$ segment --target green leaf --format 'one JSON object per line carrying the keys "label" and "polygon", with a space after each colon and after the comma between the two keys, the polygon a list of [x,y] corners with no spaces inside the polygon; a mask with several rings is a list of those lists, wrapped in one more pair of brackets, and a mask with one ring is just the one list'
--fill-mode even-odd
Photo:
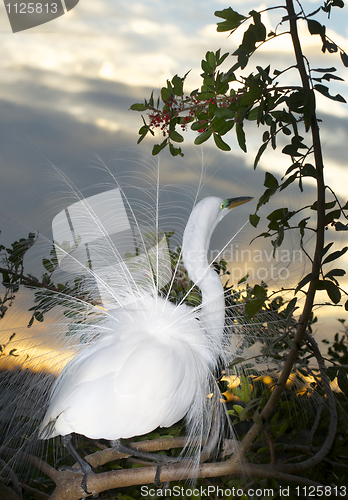
{"label": "green leaf", "polygon": [[199,145],[205,142],[209,139],[212,134],[212,132],[211,128],[200,134],[195,138],[194,143],[195,145]]}
{"label": "green leaf", "polygon": [[313,274],[311,273],[309,273],[299,282],[295,290],[295,294],[296,293],[308,283],[312,280],[313,276]]}
{"label": "green leaf", "polygon": [[184,92],[183,91],[183,79],[181,78],[177,75],[176,75],[172,78],[172,82],[175,95],[180,96],[182,96]]}
{"label": "green leaf", "polygon": [[253,34],[255,35],[256,41],[261,42],[265,41],[267,33],[266,28],[262,22],[261,21],[261,15],[258,11],[253,10],[248,13],[253,17],[254,22],[254,26],[252,26]]}
{"label": "green leaf", "polygon": [[195,121],[191,126],[191,130],[195,131],[202,130],[200,129],[204,128],[204,124],[201,123],[202,120],[198,121]]}
{"label": "green leaf", "polygon": [[287,321],[286,322],[286,326],[290,326],[289,325],[291,322],[292,317],[293,313],[299,307],[296,307],[297,299],[296,297],[289,302],[285,311]]}
{"label": "green leaf", "polygon": [[45,258],[43,258],[43,265],[48,272],[52,273],[54,271],[55,267],[49,259]]}
{"label": "green leaf", "polygon": [[204,101],[209,99],[214,98],[216,97],[214,92],[198,92],[195,97],[196,97],[198,101],[204,100]]}
{"label": "green leaf", "polygon": [[343,224],[339,221],[338,220],[335,224],[335,230],[338,231],[348,231],[348,224],[346,225]]}
{"label": "green leaf", "polygon": [[215,57],[217,66],[221,65],[229,55],[229,53],[228,52],[223,54],[224,55],[220,56],[220,50],[222,49],[218,49],[215,54]]}
{"label": "green leaf", "polygon": [[215,134],[213,135],[216,146],[221,150],[226,151],[230,151],[231,149],[229,145],[223,141],[221,137],[217,133],[213,133]]}
{"label": "green leaf", "polygon": [[347,395],[348,393],[348,382],[347,373],[342,369],[338,370],[337,381],[339,387],[342,391],[344,393]]}
{"label": "green leaf", "polygon": [[222,73],[221,76],[221,81],[224,82],[228,83],[229,82],[234,81],[236,80],[236,76],[233,68],[229,68],[231,69],[226,72],[227,73]]}
{"label": "green leaf", "polygon": [[270,136],[269,133],[269,131],[265,131],[263,134],[262,138],[263,142],[269,141],[268,140]]}
{"label": "green leaf", "polygon": [[332,246],[335,243],[331,242],[330,243],[326,245],[323,249],[322,254],[321,252],[321,257],[323,257],[328,251]]}
{"label": "green leaf", "polygon": [[267,293],[265,289],[259,285],[255,285],[252,291],[252,295],[255,296],[245,304],[245,314],[250,318],[252,317],[259,312],[259,311],[263,306],[267,298]]}
{"label": "green leaf", "polygon": [[[327,81],[334,80],[340,81],[344,81],[344,79],[335,75],[329,73],[325,73],[319,80],[321,80],[323,79]],[[315,80],[317,80],[316,78]]]}
{"label": "green leaf", "polygon": [[[332,208],[336,205],[336,201],[332,201],[332,202],[325,203],[325,209],[327,210]],[[313,210],[317,210],[317,201],[315,201],[311,206],[310,208]]]}
{"label": "green leaf", "polygon": [[346,103],[346,101],[340,94],[336,94],[336,96],[331,96],[333,95],[329,94],[329,91],[328,87],[325,86],[320,84],[316,84],[315,86],[314,84],[314,88],[323,95],[328,98],[335,101]]}
{"label": "green leaf", "polygon": [[232,129],[234,125],[234,120],[227,120],[223,118],[215,117],[214,118],[211,124],[213,131],[219,134],[220,135],[224,135]]}
{"label": "green leaf", "polygon": [[42,322],[43,322],[44,318],[42,313],[38,311],[34,313],[34,316],[37,321]]}
{"label": "green leaf", "polygon": [[224,107],[220,107],[219,109],[218,107],[214,113],[215,117],[229,119],[233,119],[235,116],[235,112],[228,108]]}
{"label": "green leaf", "polygon": [[325,220],[326,224],[333,221],[335,219],[339,219],[341,214],[341,210],[339,209],[335,210],[334,210],[328,213],[326,213],[325,218]]}
{"label": "green leaf", "polygon": [[346,273],[346,271],[342,269],[332,269],[334,270],[330,270],[325,276],[325,280],[326,278],[330,279],[335,277],[336,276],[344,276]]}
{"label": "green leaf", "polygon": [[259,162],[262,155],[267,147],[268,143],[266,142],[264,143],[263,143],[259,149],[254,161],[254,168],[255,170]]}
{"label": "green leaf", "polygon": [[[261,426],[263,426],[263,421],[259,414],[260,413],[255,412],[253,416],[253,421],[257,424]],[[268,447],[267,448],[268,450]]]}
{"label": "green leaf", "polygon": [[242,413],[242,412],[244,408],[240,405],[233,405],[233,408],[236,412],[238,414]]}
{"label": "green leaf", "polygon": [[145,105],[140,103],[136,103],[130,106],[130,110],[140,111],[144,111],[148,109],[149,108]]}
{"label": "green leaf", "polygon": [[172,143],[169,143],[169,147],[171,155],[173,156],[177,156],[179,155],[183,157],[185,155],[182,152],[181,148],[178,148],[174,147]]}
{"label": "green leaf", "polygon": [[209,66],[215,71],[216,67],[216,64],[214,52],[210,51],[209,50],[206,54],[206,60]]}
{"label": "green leaf", "polygon": [[325,38],[325,34],[326,28],[318,22],[314,20],[308,19],[307,22],[308,29],[311,35],[319,34],[321,38],[323,43],[324,45],[326,40]]}
{"label": "green leaf", "polygon": [[240,123],[236,123],[236,132],[238,143],[240,147],[245,153],[247,152],[246,143],[245,133],[243,127],[244,126]]}
{"label": "green leaf", "polygon": [[302,167],[301,172],[302,176],[308,176],[316,178],[317,176],[317,172],[314,166],[308,163],[307,163]]}
{"label": "green leaf", "polygon": [[271,189],[277,189],[278,187],[278,182],[277,180],[271,173],[267,172],[266,171],[265,176],[264,186]]}
{"label": "green leaf", "polygon": [[343,63],[345,67],[348,67],[348,55],[344,52],[340,52],[340,56]]}
{"label": "green leaf", "polygon": [[[165,87],[162,87],[161,92],[161,98],[163,102],[166,102],[169,98],[173,96],[174,93],[172,89],[169,89]],[[170,83],[171,82],[168,82],[168,86]]]}
{"label": "green leaf", "polygon": [[246,17],[233,10],[231,7],[228,8],[221,11],[215,11],[215,16],[224,19],[226,21],[217,23],[217,31],[219,32],[230,31],[234,31],[242,22]]}
{"label": "green leaf", "polygon": [[175,130],[171,130],[170,129],[169,134],[170,139],[174,141],[175,142],[180,142],[180,143],[184,141],[184,139],[182,135],[180,134]]}
{"label": "green leaf", "polygon": [[[256,47],[257,37],[256,33],[255,32],[255,26],[250,24],[249,28],[245,32],[243,38],[242,43],[239,48],[234,54],[240,52],[241,54],[245,53],[248,54],[254,51]],[[243,67],[242,65],[242,69],[244,69]]]}
{"label": "green leaf", "polygon": [[337,71],[337,69],[333,67],[329,67],[331,68],[319,68],[313,69],[310,71],[323,72],[321,73],[331,72],[329,73],[336,71]]}
{"label": "green leaf", "polygon": [[240,378],[240,385],[236,388],[232,392],[242,401],[246,403],[250,401],[251,397],[251,391],[250,386],[248,380],[245,375],[241,375]]}
{"label": "green leaf", "polygon": [[261,196],[258,201],[257,208],[258,211],[260,207],[268,202],[270,198],[275,192],[277,190],[271,189],[266,189],[264,193]]}
{"label": "green leaf", "polygon": [[288,177],[280,186],[280,191],[284,190],[286,187],[296,180],[298,174],[296,173],[294,173],[294,174]]}
{"label": "green leaf", "polygon": [[250,224],[254,227],[258,227],[257,226],[260,220],[260,217],[256,214],[250,214],[249,217]]}
{"label": "green leaf", "polygon": [[160,151],[164,149],[168,143],[167,139],[166,139],[160,144],[158,144],[154,145],[152,152],[153,157],[154,156],[157,155]]}
{"label": "green leaf", "polygon": [[246,118],[250,121],[253,121],[258,119],[258,117],[260,106],[259,106],[252,108],[250,112],[248,114]]}
{"label": "green leaf", "polygon": [[317,282],[316,287],[317,290],[326,290],[329,297],[333,303],[337,304],[340,302],[341,298],[341,293],[338,287],[331,281],[323,280],[321,280]]}
{"label": "green leaf", "polygon": [[234,366],[241,363],[245,362],[245,358],[239,356],[235,358],[234,358],[231,364],[229,364],[228,369],[230,369]]}
{"label": "green leaf", "polygon": [[322,263],[322,265],[333,261],[345,254],[348,249],[348,247],[344,247],[342,250],[336,251],[331,254],[327,257],[325,259]]}

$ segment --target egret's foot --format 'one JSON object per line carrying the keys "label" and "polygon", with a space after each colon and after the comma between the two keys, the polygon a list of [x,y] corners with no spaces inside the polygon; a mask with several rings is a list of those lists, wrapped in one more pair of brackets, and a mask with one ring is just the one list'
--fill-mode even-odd
{"label": "egret's foot", "polygon": [[86,462],[85,463],[87,467],[83,467],[85,468],[83,470],[80,465],[80,467],[73,467],[65,465],[62,466],[57,470],[62,471],[67,470],[72,472],[75,473],[79,473],[83,475],[82,481],[81,482],[81,486],[84,491],[87,495],[92,495],[92,492],[87,491],[87,480],[88,476],[94,474],[94,473],[90,465]]}
{"label": "egret's foot", "polygon": [[92,468],[77,452],[73,446],[71,442],[71,433],[70,435],[62,436],[62,442],[72,456],[75,458],[79,465],[79,468],[64,466],[64,469],[69,470],[73,472],[83,474],[82,482],[81,483],[81,487],[88,496],[93,494],[87,490],[87,479],[88,475],[94,474]]}
{"label": "egret's foot", "polygon": [[118,453],[122,453],[139,458],[146,460],[154,461],[162,465],[169,463],[177,463],[180,459],[177,457],[169,457],[165,455],[161,455],[159,454],[141,451],[131,447],[121,444],[120,440],[114,440],[110,442],[113,449]]}
{"label": "egret's foot", "polygon": [[155,461],[157,464],[156,474],[155,476],[154,485],[159,488],[161,485],[160,477],[162,466],[177,463],[180,461],[180,457],[170,457],[163,455],[152,453],[140,451],[128,446],[121,444],[120,440],[111,441],[111,445],[114,450],[119,453],[124,453],[141,459]]}
{"label": "egret's foot", "polygon": [[161,486],[160,477],[162,466],[162,464],[157,464],[156,473],[154,483],[154,484],[158,489]]}

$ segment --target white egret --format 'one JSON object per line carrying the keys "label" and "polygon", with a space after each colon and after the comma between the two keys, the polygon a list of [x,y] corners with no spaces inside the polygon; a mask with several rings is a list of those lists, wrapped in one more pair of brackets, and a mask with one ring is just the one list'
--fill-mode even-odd
{"label": "white egret", "polygon": [[48,439],[58,435],[65,436],[76,433],[92,438],[102,438],[113,441],[145,434],[159,427],[169,427],[186,416],[189,432],[194,435],[204,435],[211,425],[210,418],[206,411],[207,396],[214,386],[214,374],[224,350],[223,332],[225,315],[224,294],[222,283],[217,273],[208,265],[207,254],[212,233],[217,225],[230,209],[249,201],[252,197],[242,197],[223,200],[216,197],[207,197],[198,203],[192,211],[184,232],[182,250],[183,261],[189,276],[202,292],[202,304],[198,309],[182,304],[176,305],[157,295],[144,295],[134,302],[108,312],[102,325],[104,333],[67,364],[53,385],[49,406],[40,427],[40,439]]}

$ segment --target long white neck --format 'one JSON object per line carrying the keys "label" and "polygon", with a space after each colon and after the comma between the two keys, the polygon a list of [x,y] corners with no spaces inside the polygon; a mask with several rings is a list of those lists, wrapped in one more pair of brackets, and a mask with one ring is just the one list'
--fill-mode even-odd
{"label": "long white neck", "polygon": [[182,251],[184,264],[191,280],[201,289],[202,295],[202,317],[207,335],[215,342],[219,342],[222,338],[223,332],[225,314],[224,309],[224,293],[221,281],[217,273],[208,265],[207,254],[211,237],[215,225],[210,222],[208,217],[204,217],[202,213],[202,204],[205,200],[202,201],[193,209],[184,233]]}

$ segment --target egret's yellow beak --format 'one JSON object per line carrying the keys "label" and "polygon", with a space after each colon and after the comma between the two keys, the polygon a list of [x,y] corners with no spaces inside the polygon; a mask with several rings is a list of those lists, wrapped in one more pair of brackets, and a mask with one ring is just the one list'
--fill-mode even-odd
{"label": "egret's yellow beak", "polygon": [[239,197],[227,199],[227,204],[226,206],[229,210],[235,207],[243,204],[248,202],[253,199],[253,197],[245,196],[243,197]]}

